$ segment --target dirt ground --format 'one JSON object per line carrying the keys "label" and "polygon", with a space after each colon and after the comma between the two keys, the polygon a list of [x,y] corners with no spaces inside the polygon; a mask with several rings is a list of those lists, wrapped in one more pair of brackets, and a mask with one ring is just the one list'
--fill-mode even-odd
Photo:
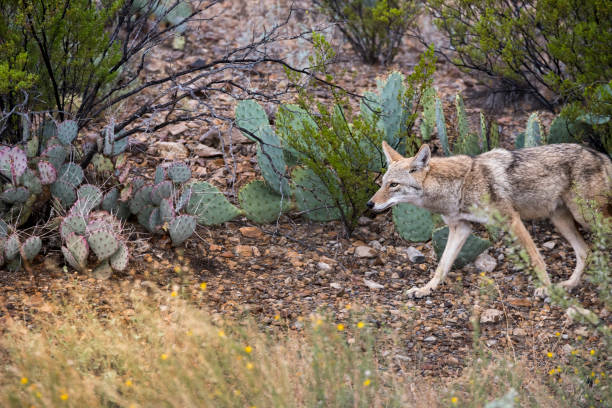
{"label": "dirt ground", "polygon": [[[26,318],[31,313],[48,312],[46,299],[76,285],[99,287],[100,307],[104,308],[103,294],[136,282],[149,281],[169,290],[178,290],[220,317],[252,316],[263,326],[277,326],[300,331],[302,318],[323,308],[341,323],[352,313],[365,312],[373,323],[392,330],[399,341],[385,346],[398,363],[407,364],[427,375],[457,375],[470,357],[472,338],[470,319],[476,305],[479,310],[493,309],[499,312],[498,320],[481,325],[483,342],[488,348],[543,364],[549,351],[563,355],[565,344],[574,344],[580,336],[586,347],[596,348],[600,339],[588,336],[585,327],[568,322],[561,309],[533,298],[534,284],[529,274],[516,268],[509,261],[501,241],[487,251],[497,263],[495,269],[483,277],[473,264],[451,272],[443,285],[427,299],[408,300],[404,292],[412,286],[425,284],[438,263],[430,243],[410,243],[401,239],[394,231],[390,213],[366,214],[351,239],[344,238],[340,223],[313,223],[293,214],[283,215],[276,224],[256,225],[244,218],[213,227],[198,227],[197,234],[180,249],[172,249],[167,237],[151,236],[134,223],[130,243],[132,260],[128,271],[101,282],[65,268],[59,252],[51,252],[40,258],[32,278],[24,273],[0,273],[0,301],[2,318]],[[272,24],[284,11],[287,1],[243,1],[225,2],[214,26],[202,22],[188,29],[185,50],[174,50],[169,43],[148,62],[147,74],[153,76],[167,69],[186,66],[199,58],[209,58],[250,38],[249,29]],[[134,138],[136,143],[150,142],[151,138],[182,143],[190,149],[188,160],[197,178],[215,183],[234,203],[239,186],[259,177],[253,146],[235,133],[231,154],[206,156],[196,154],[194,148],[208,129],[197,123],[188,123]],[[344,86],[359,93],[376,87],[376,78],[392,70],[409,73],[423,48],[417,41],[406,37],[400,53],[391,67],[363,65],[347,44],[341,44],[336,70]],[[434,83],[446,103],[450,103],[458,91],[463,92],[471,119],[476,120],[479,110],[487,108],[486,88],[445,61],[439,59]],[[565,280],[573,269],[575,261],[572,249],[545,221],[527,225],[548,264],[553,281]],[[502,144],[511,148],[515,132],[523,130],[533,106],[528,100],[514,100],[490,113],[502,127]],[[145,175],[151,176],[156,165],[165,159],[158,150],[133,148],[130,158]],[[610,322],[609,312],[599,304],[591,285],[585,281],[574,293],[588,307]],[[284,76],[280,69],[272,67],[267,76],[253,79],[253,85],[259,87],[277,86]],[[320,17],[299,9],[293,29],[304,29],[316,23]],[[301,42],[295,41],[280,45],[279,52],[299,63]],[[425,255],[424,262],[411,263],[404,250],[413,245]],[[355,256],[355,248],[362,245],[373,247],[372,257],[362,258]],[[217,100],[220,109],[232,115],[234,101]],[[219,150],[219,140],[201,142]],[[336,45],[342,42],[340,33],[333,32]],[[543,112],[544,125],[548,124],[552,115]],[[207,291],[197,291],[201,282],[207,282]],[[298,1],[298,8],[310,2]]]}

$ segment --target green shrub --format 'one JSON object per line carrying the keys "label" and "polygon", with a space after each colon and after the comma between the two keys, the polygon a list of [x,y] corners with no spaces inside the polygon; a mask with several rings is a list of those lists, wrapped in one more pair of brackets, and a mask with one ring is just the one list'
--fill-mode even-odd
{"label": "green shrub", "polygon": [[404,33],[412,24],[417,13],[416,2],[411,0],[312,0],[332,21],[338,23],[338,26],[355,51],[365,63],[372,64],[380,63],[385,64],[390,64],[398,52]]}
{"label": "green shrub", "polygon": [[510,1],[488,0],[484,1],[466,0],[428,0],[427,4],[435,19],[436,25],[447,35],[454,50],[453,61],[459,67],[486,74],[511,86],[534,94],[548,109],[553,110],[562,103],[573,101],[586,101],[593,87],[608,82],[612,76],[612,3],[598,0],[580,1],[572,0]]}

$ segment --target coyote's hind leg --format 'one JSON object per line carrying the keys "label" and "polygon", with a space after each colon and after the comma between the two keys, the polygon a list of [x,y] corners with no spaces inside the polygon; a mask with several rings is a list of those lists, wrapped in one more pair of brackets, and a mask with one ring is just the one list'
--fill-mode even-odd
{"label": "coyote's hind leg", "polygon": [[572,215],[567,208],[563,207],[556,210],[555,211],[550,218],[551,221],[558,231],[571,245],[576,255],[576,266],[574,271],[569,279],[559,284],[569,290],[571,290],[579,284],[582,273],[585,267],[588,254],[588,246],[580,233],[577,229],[574,219]]}

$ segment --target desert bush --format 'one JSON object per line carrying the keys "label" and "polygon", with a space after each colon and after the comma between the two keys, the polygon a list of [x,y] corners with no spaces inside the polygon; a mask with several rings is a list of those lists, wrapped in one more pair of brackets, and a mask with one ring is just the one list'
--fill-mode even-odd
{"label": "desert bush", "polygon": [[386,65],[391,63],[398,51],[405,32],[413,23],[418,11],[417,2],[410,0],[313,0],[314,4],[318,6],[332,21],[338,23],[339,28],[351,45],[353,49],[362,59],[365,63],[372,64],[381,63]]}
{"label": "desert bush", "polygon": [[484,1],[462,0],[458,1],[428,0],[427,5],[434,17],[436,25],[447,35],[450,42],[450,49],[442,50],[456,65],[469,71],[487,75],[491,78],[499,79],[511,88],[523,90],[532,94],[546,107],[551,110],[566,102],[587,100],[587,93],[597,86],[607,83],[612,75],[612,29],[612,7],[609,2],[562,0],[528,1]]}

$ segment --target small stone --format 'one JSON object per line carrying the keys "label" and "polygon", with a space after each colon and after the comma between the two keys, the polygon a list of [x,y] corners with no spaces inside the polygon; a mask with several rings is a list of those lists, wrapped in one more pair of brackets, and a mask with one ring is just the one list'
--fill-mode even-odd
{"label": "small stone", "polygon": [[408,257],[409,261],[416,264],[421,264],[425,262],[425,257],[423,253],[416,248],[411,246],[411,247],[406,248],[404,251]]}
{"label": "small stone", "polygon": [[181,35],[178,35],[174,37],[172,43],[172,48],[176,50],[183,50],[185,47],[185,37]]}
{"label": "small stone", "polygon": [[482,312],[482,313],[480,317],[480,323],[484,324],[487,323],[496,323],[502,320],[503,316],[503,312],[499,310],[495,309],[487,309]]}
{"label": "small stone", "polygon": [[373,220],[369,218],[364,216],[360,216],[358,220],[358,225],[362,226],[369,225],[372,221]]}
{"label": "small stone", "polygon": [[342,287],[339,283],[335,282],[334,282],[330,284],[330,287],[334,289],[338,290],[342,289]]}
{"label": "small stone", "polygon": [[318,262],[317,264],[317,268],[322,271],[327,272],[329,272],[333,270],[332,266],[324,262]]}
{"label": "small stone", "polygon": [[239,230],[241,234],[245,237],[252,238],[260,238],[263,236],[263,232],[257,227],[254,226],[250,227],[241,227]]}
{"label": "small stone", "polygon": [[251,246],[247,245],[237,245],[235,248],[235,253],[240,256],[243,257],[249,257],[253,255],[253,249]]}
{"label": "small stone", "polygon": [[375,240],[368,242],[368,245],[373,248],[377,251],[381,252],[385,249],[384,248],[380,242]]}
{"label": "small stone", "polygon": [[368,246],[362,245],[355,248],[354,255],[359,258],[373,258],[377,256],[377,251],[372,248]]}
{"label": "small stone", "polygon": [[181,143],[171,142],[156,142],[151,146],[153,151],[152,153],[156,153],[158,155],[162,158],[168,160],[173,160],[184,159],[188,157],[189,153],[188,149]]}
{"label": "small stone", "polygon": [[490,347],[498,343],[498,341],[494,339],[488,339],[490,340],[486,340],[486,342],[485,342],[488,347]]}
{"label": "small stone", "polygon": [[384,288],[384,286],[376,282],[366,279],[364,279],[364,282],[367,287],[371,289],[380,289]]}
{"label": "small stone", "polygon": [[556,242],[554,241],[548,241],[542,244],[543,247],[549,249],[547,250],[551,250],[556,246]]}
{"label": "small stone", "polygon": [[523,337],[527,335],[527,333],[524,329],[520,328],[514,328],[512,333],[514,336]]}
{"label": "small stone", "polygon": [[391,277],[393,279],[399,279],[399,274],[396,272],[394,272]]}
{"label": "small stone", "polygon": [[455,339],[462,338],[463,336],[463,334],[458,332],[455,332],[451,333],[451,338]]}
{"label": "small stone", "polygon": [[430,336],[426,338],[423,340],[426,342],[433,342],[437,340],[435,336]]}
{"label": "small stone", "polygon": [[257,257],[261,256],[261,252],[259,250],[256,246],[252,246],[252,250],[253,256]]}
{"label": "small stone", "polygon": [[434,304],[433,303],[433,301],[429,299],[428,299],[424,302],[428,305]]}
{"label": "small stone", "polygon": [[196,143],[198,144],[193,144],[189,145],[189,149],[196,155],[200,157],[208,158],[215,157],[219,157],[223,155],[222,152],[214,148],[201,143]]}
{"label": "small stone", "polygon": [[168,132],[170,135],[175,137],[180,135],[185,132],[189,129],[186,125],[185,123],[179,123],[175,125],[173,125],[168,127]]}
{"label": "small stone", "polygon": [[366,271],[365,273],[365,277],[369,278],[370,277],[378,274],[378,272],[374,270],[369,270],[371,271]]}
{"label": "small stone", "polygon": [[497,265],[497,261],[490,255],[486,253],[483,253],[478,256],[474,262],[474,265],[479,272],[492,272]]}

